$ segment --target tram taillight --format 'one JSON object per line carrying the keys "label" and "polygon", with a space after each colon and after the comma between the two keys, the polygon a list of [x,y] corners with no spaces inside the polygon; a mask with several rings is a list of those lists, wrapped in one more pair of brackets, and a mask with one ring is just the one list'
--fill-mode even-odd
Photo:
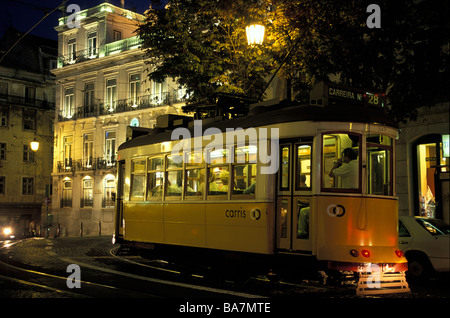
{"label": "tram taillight", "polygon": [[404,254],[403,253],[401,250],[395,250],[395,254],[400,258],[403,257]]}
{"label": "tram taillight", "polygon": [[370,257],[370,251],[365,249],[364,248],[361,252],[361,254],[362,256],[367,258]]}

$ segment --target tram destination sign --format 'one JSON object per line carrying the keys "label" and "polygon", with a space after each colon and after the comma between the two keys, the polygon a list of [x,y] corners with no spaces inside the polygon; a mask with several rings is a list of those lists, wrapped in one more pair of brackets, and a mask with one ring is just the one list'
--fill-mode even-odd
{"label": "tram destination sign", "polygon": [[386,99],[385,94],[372,92],[354,88],[342,86],[331,83],[320,82],[311,90],[310,97],[310,105],[327,106],[337,103],[341,103],[343,102],[383,108],[386,104]]}

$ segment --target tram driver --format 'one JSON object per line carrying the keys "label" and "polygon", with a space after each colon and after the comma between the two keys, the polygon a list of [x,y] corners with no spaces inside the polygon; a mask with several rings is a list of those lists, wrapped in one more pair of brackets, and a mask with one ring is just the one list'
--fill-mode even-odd
{"label": "tram driver", "polygon": [[341,177],[342,181],[342,188],[349,189],[357,189],[359,186],[358,179],[358,174],[359,170],[357,158],[357,152],[350,148],[346,148],[343,152],[343,158],[339,158],[330,171],[329,176],[334,178]]}

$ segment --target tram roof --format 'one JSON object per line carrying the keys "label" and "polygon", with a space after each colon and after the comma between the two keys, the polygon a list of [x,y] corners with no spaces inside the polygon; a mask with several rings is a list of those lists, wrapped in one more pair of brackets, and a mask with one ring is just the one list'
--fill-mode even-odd
{"label": "tram roof", "polygon": [[[282,106],[278,104],[271,106],[258,108],[258,113],[228,120],[209,122],[202,124],[202,133],[208,128],[214,127],[220,129],[223,133],[228,128],[243,128],[258,127],[276,124],[301,121],[326,122],[348,122],[371,123],[377,123],[387,125],[393,127],[397,126],[394,120],[386,115],[382,109],[371,107],[351,104],[330,106],[326,107],[307,105]],[[119,150],[163,142],[167,141],[171,141],[172,130],[168,130],[160,132],[155,131],[152,133],[142,135],[127,141],[119,146]],[[194,131],[194,127],[186,127],[192,135]]]}

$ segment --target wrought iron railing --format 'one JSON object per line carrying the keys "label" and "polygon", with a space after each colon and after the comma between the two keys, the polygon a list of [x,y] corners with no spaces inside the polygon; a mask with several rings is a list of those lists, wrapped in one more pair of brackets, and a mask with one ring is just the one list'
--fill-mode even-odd
{"label": "wrought iron railing", "polygon": [[180,97],[175,98],[176,94],[172,95],[174,99],[171,99],[171,94],[164,92],[160,94],[154,94],[127,99],[119,100],[107,103],[103,103],[105,102],[90,105],[86,105],[78,107],[74,107],[67,109],[60,110],[58,116],[58,121],[67,121],[104,115],[113,114],[143,109],[170,105],[176,102],[180,102]]}
{"label": "wrought iron railing", "polygon": [[85,171],[105,169],[110,169],[115,168],[117,163],[115,155],[110,156],[112,157],[104,157],[92,158],[92,157],[85,159],[76,160],[72,160],[72,158],[67,158],[63,161],[57,162],[57,169],[58,173],[68,172]]}
{"label": "wrought iron railing", "polygon": [[44,100],[37,99],[20,96],[5,94],[0,94],[0,104],[4,103],[10,105],[15,105],[33,107],[42,109],[47,110],[55,109],[55,103]]}
{"label": "wrought iron railing", "polygon": [[142,41],[137,35],[132,37],[128,38],[106,44],[99,47],[93,47],[82,50],[77,51],[67,54],[58,56],[58,67],[63,67],[71,64],[80,63],[85,61],[99,58],[104,56],[108,56],[122,52],[131,50],[137,48],[141,46]]}

